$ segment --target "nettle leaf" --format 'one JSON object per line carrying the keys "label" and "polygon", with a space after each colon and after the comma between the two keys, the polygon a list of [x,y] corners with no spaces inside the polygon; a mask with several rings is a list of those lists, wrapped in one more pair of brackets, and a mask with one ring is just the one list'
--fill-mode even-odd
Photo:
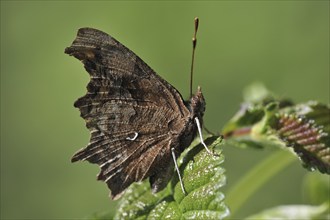
{"label": "nettle leaf", "polygon": [[292,108],[284,109],[275,115],[278,120],[276,125],[272,127],[276,133],[285,144],[287,146],[293,148],[304,164],[305,167],[312,170],[317,169],[322,173],[330,174],[330,107],[326,105],[315,102],[311,102],[303,104],[297,105]]}
{"label": "nettle leaf", "polygon": [[115,216],[115,219],[207,219],[222,219],[230,214],[224,202],[224,196],[220,189],[225,183],[224,169],[220,166],[224,162],[224,158],[219,147],[221,139],[217,137],[210,137],[205,142],[214,152],[218,156],[209,155],[201,144],[194,146],[190,146],[182,155],[178,160],[179,168],[183,179],[183,183],[187,194],[183,194],[176,172],[165,190],[155,194],[151,192],[149,182],[145,181],[141,183],[134,184],[127,190],[120,203],[119,208]]}
{"label": "nettle leaf", "polygon": [[260,220],[264,220],[283,219],[281,220],[289,219],[287,220],[296,219],[329,219],[330,217],[329,213],[330,209],[329,207],[329,203],[325,203],[319,206],[301,205],[295,205],[281,206],[265,210],[258,214],[256,214],[247,218],[249,220],[254,220],[256,219]]}
{"label": "nettle leaf", "polygon": [[276,145],[279,143],[273,143],[274,140],[269,141],[270,137],[267,133],[269,130],[269,125],[276,123],[275,117],[275,113],[286,107],[293,106],[293,103],[289,99],[281,98],[283,99],[278,98],[264,87],[264,85],[260,83],[253,83],[244,90],[244,101],[238,111],[223,128],[221,133],[224,135],[227,140],[228,144],[245,148],[245,147],[262,148],[269,145]]}
{"label": "nettle leaf", "polygon": [[[224,127],[222,132],[227,140],[227,143],[234,146],[259,148],[272,146],[283,147],[289,147],[293,149],[297,156],[301,159],[303,166],[311,170],[317,169],[322,173],[330,174],[330,106],[323,104],[314,101],[295,105],[286,99],[279,99],[274,96],[259,84],[249,88],[245,98],[247,101],[243,103],[240,110],[236,114]],[[255,94],[259,91],[261,91],[259,95]]]}

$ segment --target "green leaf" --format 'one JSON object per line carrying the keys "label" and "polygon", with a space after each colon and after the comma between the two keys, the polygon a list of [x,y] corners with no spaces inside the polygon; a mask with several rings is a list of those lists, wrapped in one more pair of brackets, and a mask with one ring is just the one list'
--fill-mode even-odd
{"label": "green leaf", "polygon": [[271,127],[276,135],[277,134],[287,147],[292,147],[302,161],[305,168],[312,170],[318,169],[322,173],[330,174],[330,106],[315,102],[309,102],[283,109],[276,114],[277,124]]}
{"label": "green leaf", "polygon": [[254,219],[263,220],[267,220],[280,219],[284,220],[286,219],[290,220],[303,219],[309,220],[307,219],[330,219],[330,215],[329,212],[330,210],[329,203],[325,203],[319,206],[299,205],[295,205],[281,206],[269,209],[261,212],[262,213],[256,214],[247,218],[249,220],[256,220]]}
{"label": "green leaf", "polygon": [[263,145],[268,142],[268,135],[266,134],[269,130],[270,126],[273,126],[276,122],[275,114],[285,107],[293,106],[293,104],[290,100],[286,99],[280,99],[275,96],[270,92],[260,83],[254,83],[246,88],[244,94],[244,101],[238,111],[228,123],[223,127],[222,132],[223,135],[228,138],[235,138],[240,146],[249,147],[255,147],[259,148]]}
{"label": "green leaf", "polygon": [[183,193],[176,173],[165,190],[155,194],[152,193],[148,182],[134,184],[127,190],[120,203],[119,208],[114,219],[189,219],[193,218],[198,219],[222,219],[230,214],[224,203],[224,196],[220,190],[225,183],[224,169],[220,166],[223,162],[224,158],[219,147],[221,139],[216,137],[210,137],[205,142],[217,155],[209,155],[201,144],[188,148],[178,160],[180,172],[183,178],[183,182],[187,195]]}
{"label": "green leaf", "polygon": [[261,103],[265,101],[266,100],[273,99],[274,95],[268,90],[262,82],[254,82],[245,88],[243,92],[244,101],[248,103]]}
{"label": "green leaf", "polygon": [[231,120],[223,127],[223,133],[229,144],[234,146],[259,148],[266,147],[291,147],[302,162],[304,167],[310,170],[318,170],[322,173],[330,174],[330,106],[316,102],[315,101],[294,105],[289,101],[285,99],[278,99],[269,92],[260,84],[254,84],[247,89],[245,93],[245,99],[247,102],[243,103],[241,108]]}

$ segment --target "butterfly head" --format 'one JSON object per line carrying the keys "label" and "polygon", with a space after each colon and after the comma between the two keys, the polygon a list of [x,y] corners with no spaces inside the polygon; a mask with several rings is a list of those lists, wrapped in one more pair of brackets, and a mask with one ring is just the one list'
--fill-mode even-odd
{"label": "butterfly head", "polygon": [[192,114],[193,118],[198,117],[198,118],[201,122],[205,111],[205,104],[206,106],[205,100],[200,87],[198,85],[198,88],[195,94],[191,97],[190,102],[190,106],[191,116]]}

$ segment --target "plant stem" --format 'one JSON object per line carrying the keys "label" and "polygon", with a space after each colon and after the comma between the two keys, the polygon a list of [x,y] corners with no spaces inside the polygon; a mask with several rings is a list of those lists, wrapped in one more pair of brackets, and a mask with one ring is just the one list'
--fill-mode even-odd
{"label": "plant stem", "polygon": [[256,191],[272,177],[274,176],[294,161],[297,159],[291,153],[286,150],[277,150],[270,156],[265,159],[259,163],[241,178],[228,192],[226,196],[226,203],[231,211],[231,216],[232,218],[239,209],[248,199]]}

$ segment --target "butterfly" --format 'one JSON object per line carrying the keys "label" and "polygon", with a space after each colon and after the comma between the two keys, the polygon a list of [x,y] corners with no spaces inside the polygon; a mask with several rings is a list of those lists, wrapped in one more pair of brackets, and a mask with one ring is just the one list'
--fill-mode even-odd
{"label": "butterfly", "polygon": [[98,164],[101,169],[97,179],[105,182],[110,190],[113,199],[119,199],[126,188],[135,182],[139,182],[148,178],[153,192],[158,192],[165,187],[173,175],[175,162],[171,156],[178,157],[191,143],[200,130],[205,109],[205,102],[200,86],[197,91],[189,100],[184,101],[180,93],[171,85],[152,70],[144,61],[115,39],[102,31],[91,28],[80,28],[71,46],[66,48],[65,53],[75,57],[83,63],[86,70],[90,76],[90,81],[87,86],[87,94],[77,100],[74,105],[80,112],[91,134],[90,141],[87,146],[76,152],[72,158],[72,162],[81,161],[88,161],[94,164]]}

